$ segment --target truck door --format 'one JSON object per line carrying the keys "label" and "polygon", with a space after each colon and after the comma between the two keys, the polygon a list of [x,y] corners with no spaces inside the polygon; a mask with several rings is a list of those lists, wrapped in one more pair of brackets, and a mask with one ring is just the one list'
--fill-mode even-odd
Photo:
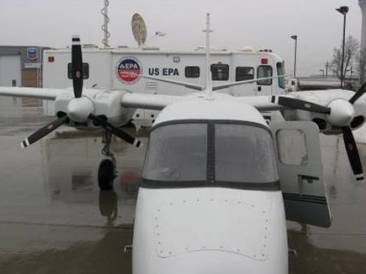
{"label": "truck door", "polygon": [[329,227],[331,223],[331,217],[325,192],[325,187],[323,181],[323,171],[321,159],[319,136],[319,130],[315,123],[309,122],[283,122],[271,124],[271,128],[273,133],[280,181],[284,199],[287,220],[324,227]]}
{"label": "truck door", "polygon": [[[275,79],[268,79],[264,80],[258,80],[256,83],[256,89],[257,95],[272,95],[272,90],[273,86],[275,83]],[[269,65],[261,65],[257,67],[257,79],[266,78],[272,77],[274,72],[273,71],[273,67]]]}

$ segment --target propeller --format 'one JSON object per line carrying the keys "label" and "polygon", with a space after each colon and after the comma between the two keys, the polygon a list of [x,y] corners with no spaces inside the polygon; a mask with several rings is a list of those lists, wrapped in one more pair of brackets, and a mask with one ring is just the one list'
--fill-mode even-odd
{"label": "propeller", "polygon": [[72,41],[71,55],[72,63],[72,79],[74,95],[75,98],[70,100],[67,106],[67,114],[51,122],[35,132],[20,143],[23,149],[36,142],[67,122],[72,121],[82,123],[87,122],[87,120],[93,121],[95,125],[99,125],[104,128],[104,129],[126,141],[127,143],[132,144],[138,147],[141,145],[141,142],[129,134],[107,122],[106,119],[97,116],[93,114],[94,110],[94,102],[86,97],[82,97],[83,83],[83,71],[82,50],[79,36],[73,36]]}
{"label": "propeller", "polygon": [[366,81],[355,94],[350,98],[349,102],[352,104],[354,104],[366,91]]}
{"label": "propeller", "polygon": [[[72,39],[72,74],[74,94],[75,98],[80,98],[82,94],[83,81],[82,74],[82,54],[81,49],[80,38],[75,35]],[[66,115],[51,122],[45,126],[38,130],[21,142],[22,148],[25,148],[36,142],[50,133],[56,129],[70,120],[68,116]],[[73,101],[71,99],[70,103]]]}
{"label": "propeller", "polygon": [[116,127],[115,127],[109,123],[104,119],[100,117],[90,114],[88,118],[94,122],[94,124],[99,125],[105,129],[106,130],[122,139],[128,143],[137,147],[140,147],[142,143],[137,139],[131,135],[120,129]]}
{"label": "propeller", "polygon": [[282,106],[294,109],[307,111],[317,113],[328,115],[328,118],[331,124],[336,127],[342,129],[343,136],[345,147],[352,170],[355,176],[356,180],[363,180],[364,178],[362,165],[352,130],[349,125],[354,115],[354,104],[366,91],[366,82],[361,87],[348,101],[342,100],[334,100],[327,106],[325,106],[309,102],[294,98],[286,97],[280,97],[272,96],[271,102],[276,103]]}
{"label": "propeller", "polygon": [[83,68],[82,53],[80,39],[77,35],[72,38],[72,77],[74,94],[75,98],[79,98],[82,96],[83,80]]}
{"label": "propeller", "polygon": [[[343,137],[347,153],[353,172],[356,176],[356,180],[363,180],[364,178],[362,165],[359,154],[353,134],[351,128],[348,126],[342,128],[343,133]],[[365,94],[366,90],[366,81],[359,89],[350,99],[348,102],[352,105],[363,95]]]}
{"label": "propeller", "polygon": [[[307,111],[324,114],[330,114],[331,111],[332,110],[328,107],[310,102],[305,101],[298,99],[287,97],[283,97],[279,96],[281,97],[277,97],[277,104],[278,104],[282,106],[294,109],[302,110]],[[276,96],[272,96],[272,103],[276,103]]]}
{"label": "propeller", "polygon": [[40,129],[21,142],[21,147],[24,148],[25,148],[36,142],[56,129],[68,121],[68,117],[66,116],[64,116],[60,118],[51,122]]}
{"label": "propeller", "polygon": [[351,128],[347,126],[342,128],[343,133],[343,137],[346,150],[352,169],[354,174],[356,178],[356,180],[363,180],[364,178],[362,164],[360,159],[359,154],[353,134]]}

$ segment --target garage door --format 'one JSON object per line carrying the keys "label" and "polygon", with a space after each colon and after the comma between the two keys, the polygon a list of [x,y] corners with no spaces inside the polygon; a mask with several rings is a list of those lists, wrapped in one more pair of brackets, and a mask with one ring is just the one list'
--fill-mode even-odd
{"label": "garage door", "polygon": [[20,56],[16,55],[17,56],[0,56],[0,86],[21,86],[21,61]]}

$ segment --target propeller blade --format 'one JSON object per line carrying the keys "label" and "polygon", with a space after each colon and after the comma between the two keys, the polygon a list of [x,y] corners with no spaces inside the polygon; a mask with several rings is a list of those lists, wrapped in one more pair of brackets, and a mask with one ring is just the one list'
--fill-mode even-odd
{"label": "propeller blade", "polygon": [[83,84],[83,70],[82,52],[81,47],[80,38],[76,36],[75,35],[72,39],[72,74],[73,84],[74,94],[75,98],[80,98],[82,94]]}
{"label": "propeller blade", "polygon": [[36,142],[56,129],[66,122],[68,119],[67,115],[57,119],[48,124],[35,132],[27,138],[24,140],[23,140],[21,144],[22,148],[25,148]]}
{"label": "propeller blade", "polygon": [[[326,114],[330,114],[331,110],[330,108],[325,106],[305,101],[298,99],[287,97],[277,97],[278,99],[277,104],[281,105],[285,107],[313,112],[317,113]],[[272,96],[272,103],[276,103],[276,96]]]}
{"label": "propeller blade", "polygon": [[90,115],[89,118],[94,122],[99,125],[100,125],[106,130],[115,135],[119,137],[128,143],[133,145],[137,147],[140,147],[142,143],[141,142],[141,141],[132,136],[131,135],[116,127],[115,127],[109,123],[104,119],[94,115]]}
{"label": "propeller blade", "polygon": [[363,170],[361,162],[356,144],[350,127],[344,127],[342,128],[343,132],[343,137],[347,153],[353,172],[356,177],[356,180],[363,180],[364,176],[363,174]]}
{"label": "propeller blade", "polygon": [[351,98],[349,101],[351,104],[354,104],[356,100],[357,101],[366,91],[366,81],[360,88]]}

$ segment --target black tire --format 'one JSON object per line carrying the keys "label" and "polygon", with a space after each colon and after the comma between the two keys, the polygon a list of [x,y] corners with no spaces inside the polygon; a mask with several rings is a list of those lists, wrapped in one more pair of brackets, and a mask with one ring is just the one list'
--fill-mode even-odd
{"label": "black tire", "polygon": [[108,159],[105,159],[100,163],[98,171],[98,184],[100,189],[103,190],[108,190],[113,189],[113,183],[115,176],[114,171],[116,170],[112,161]]}

